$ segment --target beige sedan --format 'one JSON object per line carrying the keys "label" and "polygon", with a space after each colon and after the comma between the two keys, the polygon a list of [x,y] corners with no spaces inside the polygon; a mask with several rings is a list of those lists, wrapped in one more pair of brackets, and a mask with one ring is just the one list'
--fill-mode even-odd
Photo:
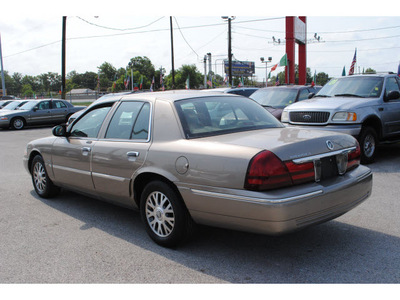
{"label": "beige sedan", "polygon": [[372,174],[369,168],[360,165],[360,147],[352,136],[337,133],[292,129],[286,128],[253,100],[240,96],[190,91],[169,91],[110,97],[92,104],[72,124],[53,127],[53,136],[32,141],[28,144],[24,158],[25,167],[31,175],[35,192],[43,198],[55,196],[62,187],[120,205],[139,210],[149,236],[160,245],[172,247],[183,241],[191,232],[195,224],[201,224],[267,234],[282,234],[336,218],[361,203],[370,196],[372,187]]}

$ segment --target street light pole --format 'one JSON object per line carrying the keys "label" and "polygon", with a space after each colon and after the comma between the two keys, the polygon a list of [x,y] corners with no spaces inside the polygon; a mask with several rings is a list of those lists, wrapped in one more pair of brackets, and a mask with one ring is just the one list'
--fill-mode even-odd
{"label": "street light pole", "polygon": [[272,61],[272,57],[268,57],[268,61],[266,61],[265,62],[264,57],[262,57],[260,58],[261,62],[266,64],[266,88],[268,85],[267,86],[268,74],[268,69],[267,65],[269,61],[270,62]]}
{"label": "street light pole", "polygon": [[0,52],[1,66],[1,70],[2,86],[2,96],[3,96],[7,95],[6,90],[5,83],[5,79],[3,67],[3,59],[2,55],[1,40],[1,35],[0,37]]}
{"label": "street light pole", "polygon": [[172,72],[172,89],[176,88],[175,87],[175,78],[174,61],[174,54],[173,37],[173,29],[172,16],[170,16],[170,25],[171,43],[171,54]]}

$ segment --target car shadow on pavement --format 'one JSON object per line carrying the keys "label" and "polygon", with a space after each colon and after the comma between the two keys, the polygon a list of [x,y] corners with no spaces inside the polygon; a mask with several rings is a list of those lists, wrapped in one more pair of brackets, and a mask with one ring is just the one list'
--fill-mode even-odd
{"label": "car shadow on pavement", "polygon": [[[81,230],[97,229],[126,241],[134,248],[139,247],[189,268],[197,274],[202,282],[257,283],[400,283],[400,238],[395,236],[347,224],[338,219],[294,233],[279,237],[275,237],[200,226],[190,240],[175,249],[169,249],[158,246],[148,237],[141,221],[139,213],[70,192],[65,190],[57,197],[52,200],[41,199],[32,191],[32,196],[51,207],[83,222]],[[188,283],[177,278],[175,283]],[[131,283],[165,283],[164,282],[133,282]],[[129,262],[135,264],[133,255]],[[218,279],[206,281],[211,277]],[[130,249],[124,249],[125,254]]]}

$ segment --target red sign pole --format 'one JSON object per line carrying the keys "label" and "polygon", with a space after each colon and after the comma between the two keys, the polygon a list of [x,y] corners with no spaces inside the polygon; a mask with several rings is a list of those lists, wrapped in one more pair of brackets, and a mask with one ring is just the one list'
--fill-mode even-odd
{"label": "red sign pole", "polygon": [[[306,65],[307,67],[306,60],[306,52],[307,54],[306,47],[306,42],[305,40],[305,44],[299,43],[299,84],[301,85],[305,85],[307,80],[307,74]],[[306,24],[306,17],[304,16],[302,16],[298,18]],[[305,28],[305,37],[307,37],[307,27],[306,25]]]}
{"label": "red sign pole", "polygon": [[295,48],[294,27],[294,17],[286,17],[286,52],[287,56],[288,64],[285,68],[285,83],[288,84],[294,84],[295,82]]}

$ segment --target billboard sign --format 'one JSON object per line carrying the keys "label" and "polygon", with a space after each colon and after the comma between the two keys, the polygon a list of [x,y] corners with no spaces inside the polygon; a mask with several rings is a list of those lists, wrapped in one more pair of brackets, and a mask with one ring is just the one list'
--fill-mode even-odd
{"label": "billboard sign", "polygon": [[[244,61],[232,61],[232,75],[235,76],[250,76],[254,75],[255,71],[255,64],[254,62]],[[227,75],[229,72],[229,64],[228,60],[224,60],[225,72]]]}
{"label": "billboard sign", "polygon": [[306,44],[306,26],[304,22],[298,18],[294,18],[294,35],[295,39],[298,43],[305,44]]}

